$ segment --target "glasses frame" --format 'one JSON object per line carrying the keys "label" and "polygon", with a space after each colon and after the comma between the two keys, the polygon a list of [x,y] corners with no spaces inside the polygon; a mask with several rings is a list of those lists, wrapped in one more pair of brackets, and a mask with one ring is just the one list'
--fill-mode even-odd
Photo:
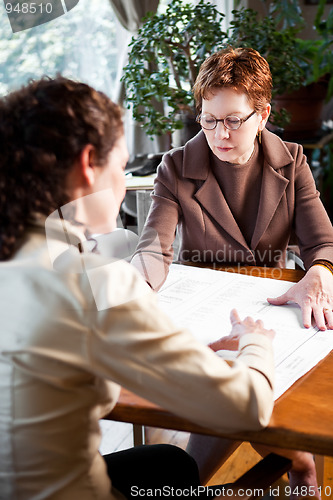
{"label": "glasses frame", "polygon": [[[248,116],[244,118],[240,118],[236,116],[232,115],[229,115],[222,119],[218,119],[208,113],[206,113],[213,117],[215,119],[215,123],[214,127],[210,128],[207,128],[202,125],[201,121],[202,113],[201,113],[196,117],[196,121],[200,124],[203,129],[208,130],[214,130],[217,126],[218,122],[222,122],[225,128],[228,130],[234,131],[239,129],[244,122],[245,122],[257,112],[254,109]],[[237,118],[239,121],[239,126],[236,128],[230,128],[225,124],[225,120],[229,118]]]}

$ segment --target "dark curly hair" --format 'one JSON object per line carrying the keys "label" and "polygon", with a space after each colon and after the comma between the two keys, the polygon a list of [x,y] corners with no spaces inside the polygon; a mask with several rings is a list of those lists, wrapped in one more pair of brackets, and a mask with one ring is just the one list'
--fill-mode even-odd
{"label": "dark curly hair", "polygon": [[89,143],[95,147],[97,165],[103,165],[108,155],[123,132],[122,114],[120,108],[105,95],[84,84],[61,77],[52,79],[46,78],[32,82],[0,100],[0,260],[5,260],[11,257],[22,241],[26,227],[36,212],[47,216],[59,207],[70,201],[65,190],[66,177],[85,146]]}

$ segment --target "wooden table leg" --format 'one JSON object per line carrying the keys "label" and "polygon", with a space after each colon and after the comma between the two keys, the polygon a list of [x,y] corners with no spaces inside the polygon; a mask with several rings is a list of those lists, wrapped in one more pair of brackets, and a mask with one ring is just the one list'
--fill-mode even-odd
{"label": "wooden table leg", "polygon": [[134,446],[145,444],[145,427],[140,425],[133,424],[133,440]]}

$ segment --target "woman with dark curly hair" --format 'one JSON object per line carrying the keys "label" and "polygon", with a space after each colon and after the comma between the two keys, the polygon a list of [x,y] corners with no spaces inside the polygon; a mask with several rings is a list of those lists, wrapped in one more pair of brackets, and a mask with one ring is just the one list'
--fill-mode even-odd
{"label": "woman with dark curly hair", "polygon": [[[265,330],[261,322],[248,318],[241,322],[235,310],[231,315],[232,333],[224,342],[239,340],[240,356],[228,364],[207,347],[196,342],[189,332],[181,331],[159,310],[155,294],[132,266],[122,260],[107,261],[97,253],[87,253],[89,234],[113,231],[120,205],[125,193],[124,168],[128,160],[120,109],[104,95],[83,84],[59,77],[34,82],[0,100],[0,308],[1,324],[0,347],[0,499],[109,500],[122,498],[170,496],[171,488],[177,488],[177,497],[188,497],[189,487],[199,487],[198,471],[194,460],[177,447],[163,445],[140,447],[102,457],[99,453],[100,433],[98,420],[111,410],[117,401],[121,385],[194,422],[221,432],[261,429],[268,423],[273,405],[272,377],[273,367],[271,340],[275,332]],[[153,494],[156,487],[166,495]]]}
{"label": "woman with dark curly hair", "polygon": [[0,144],[1,158],[0,181],[1,196],[0,205],[0,260],[10,258],[20,243],[27,226],[36,213],[46,216],[70,200],[65,181],[67,175],[86,145],[90,143],[96,165],[103,165],[118,139],[123,135],[122,117],[119,108],[101,93],[94,92],[84,85],[78,86],[60,78],[57,85],[47,80],[36,83],[11,94],[1,102],[0,117]]}

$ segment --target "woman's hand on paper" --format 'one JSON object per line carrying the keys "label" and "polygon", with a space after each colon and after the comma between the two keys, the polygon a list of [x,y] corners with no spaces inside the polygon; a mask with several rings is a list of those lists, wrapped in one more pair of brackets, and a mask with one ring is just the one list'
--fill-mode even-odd
{"label": "woman's hand on paper", "polygon": [[308,329],[311,325],[311,320],[313,315],[315,323],[320,330],[333,329],[333,277],[330,271],[322,266],[316,265],[309,269],[304,277],[284,294],[276,298],[267,298],[268,302],[274,305],[283,305],[290,301],[297,303],[301,307],[303,324]]}
{"label": "woman's hand on paper", "polygon": [[269,337],[272,341],[275,335],[274,330],[267,330],[265,329],[261,320],[254,321],[251,317],[247,317],[243,320],[241,320],[235,308],[230,313],[230,320],[232,325],[232,329],[229,335],[221,338],[218,340],[213,342],[208,345],[213,351],[224,350],[231,350],[238,351],[240,338],[244,335],[250,333],[262,334]]}

